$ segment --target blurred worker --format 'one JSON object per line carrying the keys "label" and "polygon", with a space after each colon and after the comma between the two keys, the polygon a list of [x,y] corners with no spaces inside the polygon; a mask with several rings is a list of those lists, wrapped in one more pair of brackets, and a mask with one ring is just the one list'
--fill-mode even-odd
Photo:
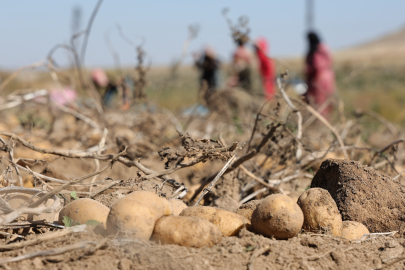
{"label": "blurred worker", "polygon": [[[317,107],[321,106],[335,91],[335,82],[334,73],[332,69],[332,61],[330,52],[326,45],[321,42],[317,34],[313,32],[309,32],[307,36],[309,44],[309,50],[306,59],[306,63],[305,72],[308,89],[305,95],[306,101],[307,103]],[[320,113],[324,116],[328,117],[332,109],[332,105],[329,105]]]}
{"label": "blurred worker", "polygon": [[252,90],[251,83],[251,69],[252,57],[249,51],[244,44],[247,42],[247,37],[242,36],[236,40],[237,45],[237,49],[233,55],[233,60],[232,62],[233,68],[236,78],[233,79],[237,85],[249,92]]}
{"label": "blurred worker", "polygon": [[273,61],[268,57],[269,51],[269,46],[267,40],[261,36],[255,43],[255,48],[257,56],[259,60],[259,69],[261,77],[262,77],[262,81],[264,92],[266,99],[270,99],[275,96],[274,82],[274,78],[275,80],[274,74],[275,70]]}
{"label": "blurred worker", "polygon": [[201,72],[200,81],[200,85],[201,89],[205,91],[204,96],[206,100],[214,93],[218,85],[217,76],[220,64],[219,60],[216,57],[215,52],[213,48],[207,46],[204,50],[203,54],[200,58],[196,59],[195,65],[199,68]]}
{"label": "blurred worker", "polygon": [[101,69],[94,69],[91,73],[91,78],[98,92],[102,98],[104,105],[108,107],[113,105],[113,101],[118,95],[118,90],[116,85],[111,83],[110,82],[108,77],[105,71]]}

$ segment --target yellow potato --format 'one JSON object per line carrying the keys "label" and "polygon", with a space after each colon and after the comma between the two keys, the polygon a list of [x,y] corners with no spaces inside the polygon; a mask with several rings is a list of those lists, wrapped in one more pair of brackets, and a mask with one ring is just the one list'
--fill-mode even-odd
{"label": "yellow potato", "polygon": [[209,221],[218,227],[224,236],[233,236],[237,234],[243,227],[248,226],[249,222],[247,219],[242,216],[235,213],[207,206],[192,206],[194,207],[189,207],[183,210],[180,214],[180,216],[185,216],[198,217]]}
{"label": "yellow potato", "polygon": [[83,199],[78,199],[71,202],[64,207],[62,209],[59,214],[59,224],[63,225],[63,220],[64,216],[68,216],[73,220],[81,224],[85,224],[88,220],[95,220],[101,223],[106,227],[106,222],[110,209],[104,205],[94,200],[87,198],[81,198]]}
{"label": "yellow potato", "polygon": [[197,217],[175,216],[166,216],[161,218],[156,222],[152,236],[152,240],[166,244],[174,244],[183,246],[194,247],[212,246],[218,244],[222,238],[222,234],[219,228],[208,221]]}
{"label": "yellow potato", "polygon": [[236,213],[244,217],[251,222],[253,212],[256,208],[258,204],[259,204],[261,200],[252,200],[240,206]]}
{"label": "yellow potato", "polygon": [[173,213],[173,215],[178,216],[184,209],[188,207],[182,200],[176,199],[170,199],[169,202],[171,206]]}
{"label": "yellow potato", "polygon": [[273,236],[277,239],[287,239],[296,236],[300,231],[302,227],[304,219],[303,213],[295,201],[287,195],[277,194],[272,194],[261,200],[259,204],[253,212],[251,221],[252,225],[252,230],[265,236],[269,237]]}
{"label": "yellow potato", "polygon": [[368,229],[362,224],[358,222],[352,221],[343,221],[342,237],[347,238],[345,239],[355,240],[360,239],[362,238],[364,234],[368,234],[370,233]]}
{"label": "yellow potato", "polygon": [[113,205],[107,220],[107,229],[110,234],[116,234],[118,231],[121,235],[146,241],[149,240],[152,234],[156,221],[163,216],[173,214],[169,201],[160,197],[153,192],[145,191],[135,191],[119,200]]}
{"label": "yellow potato", "polygon": [[335,236],[341,236],[342,228],[342,219],[339,211],[337,207],[336,203],[331,196],[328,191],[320,188],[311,188],[303,193],[298,200],[298,204],[301,208],[304,214],[304,223],[303,228],[307,231],[315,232],[324,231],[331,232]]}

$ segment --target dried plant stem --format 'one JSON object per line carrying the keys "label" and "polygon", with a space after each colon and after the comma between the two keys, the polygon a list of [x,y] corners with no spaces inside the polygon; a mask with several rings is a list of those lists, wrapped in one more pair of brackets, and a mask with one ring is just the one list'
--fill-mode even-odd
{"label": "dried plant stem", "polygon": [[2,264],[20,261],[37,257],[49,256],[54,255],[64,254],[64,253],[79,249],[83,249],[92,246],[98,246],[100,242],[94,241],[84,241],[75,244],[59,248],[34,252],[27,254],[11,258],[0,260],[0,264]]}
{"label": "dried plant stem", "polygon": [[241,165],[240,164],[240,168],[250,177],[259,183],[263,185],[271,190],[275,192],[279,192],[279,189],[274,187],[274,186],[266,182],[265,181],[265,180],[261,178],[256,176],[248,170],[247,170],[245,166]]}
{"label": "dried plant stem", "polygon": [[[18,178],[19,186],[22,187],[23,187],[23,181],[20,173],[15,161],[14,156],[14,141],[12,140],[10,140],[9,144],[9,156],[11,163],[15,170]],[[14,183],[13,184],[14,186]]]}
{"label": "dried plant stem", "polygon": [[21,72],[28,69],[31,69],[45,65],[46,62],[45,61],[41,61],[25,66],[24,66],[20,68],[15,71],[0,84],[0,92],[4,89],[7,84],[8,84]]}
{"label": "dried plant stem", "polygon": [[39,215],[43,213],[51,213],[53,212],[61,205],[59,197],[56,196],[55,199],[54,203],[50,206],[42,206],[35,208],[27,207],[23,207],[16,210],[8,214],[0,216],[0,225],[6,224],[14,220],[20,216],[21,215],[26,214]]}
{"label": "dried plant stem", "polygon": [[21,248],[26,248],[24,247],[35,245],[45,241],[50,240],[57,239],[67,235],[79,232],[84,232],[88,225],[77,225],[79,226],[75,226],[64,229],[60,231],[45,234],[39,235],[34,239],[32,240],[24,241],[10,244],[6,245],[0,246],[0,250],[2,251],[9,250],[13,250]]}
{"label": "dried plant stem", "polygon": [[219,179],[232,163],[236,158],[235,154],[232,158],[228,160],[228,161],[213,180],[209,186],[205,189],[204,190],[200,197],[199,197],[194,205],[194,206],[198,205],[203,198],[212,188]]}
{"label": "dried plant stem", "polygon": [[120,153],[116,155],[116,156],[109,164],[100,170],[71,181],[70,182],[60,186],[61,187],[56,188],[50,192],[49,192],[44,196],[42,197],[37,201],[32,204],[32,206],[36,206],[47,200],[51,197],[55,195],[66,188],[74,184],[78,183],[95,175],[99,174],[103,172],[113,165],[113,164],[119,156],[123,154],[124,153]]}
{"label": "dried plant stem", "polygon": [[[274,134],[276,130],[276,129],[282,124],[278,123],[274,125],[273,125],[268,132],[262,139],[262,140],[257,147],[246,154],[237,159],[224,173],[225,174],[226,174],[231,172],[237,168],[246,161],[249,160],[255,156]],[[190,202],[194,201],[196,197],[197,197],[204,187],[214,179],[217,174],[218,173],[216,173],[212,175],[203,179],[201,184],[199,188],[196,191],[190,200]]]}
{"label": "dried plant stem", "polygon": [[110,188],[119,183],[119,181],[112,181],[111,183],[95,191],[94,192],[89,194],[89,197],[92,198],[93,198],[98,194]]}
{"label": "dried plant stem", "polygon": [[74,110],[69,108],[62,105],[54,104],[56,108],[66,113],[72,114],[74,116],[80,119],[85,122],[91,126],[96,129],[101,129],[101,128],[98,124],[88,117]]}
{"label": "dried plant stem", "polygon": [[302,153],[302,147],[301,143],[302,135],[302,115],[301,113],[295,106],[291,101],[284,89],[284,88],[281,82],[281,78],[283,78],[286,74],[279,78],[277,78],[277,84],[280,91],[284,99],[287,103],[288,105],[298,117],[298,129],[296,139],[297,142],[298,140],[298,145],[296,154],[296,158],[298,161],[301,157]]}
{"label": "dried plant stem", "polygon": [[[105,145],[106,140],[108,133],[108,129],[104,128],[103,135],[99,143],[97,153],[99,155],[101,155],[101,152]],[[96,180],[98,175],[96,175],[92,178],[91,183],[89,189],[89,193],[93,192],[92,191],[93,184]],[[94,160],[96,168],[95,171],[98,171],[100,168],[100,164],[98,159],[96,159]]]}
{"label": "dried plant stem", "polygon": [[345,159],[349,160],[349,157],[346,150],[344,143],[339,134],[331,124],[319,113],[313,108],[310,105],[304,104],[305,108],[312,114],[316,117],[327,127],[333,132],[337,139],[343,151],[343,156],[344,154]]}

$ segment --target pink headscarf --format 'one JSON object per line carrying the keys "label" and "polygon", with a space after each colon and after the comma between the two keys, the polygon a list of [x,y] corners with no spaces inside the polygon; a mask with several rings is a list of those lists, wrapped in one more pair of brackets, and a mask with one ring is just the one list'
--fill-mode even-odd
{"label": "pink headscarf", "polygon": [[100,69],[93,69],[91,73],[91,78],[94,83],[97,86],[101,87],[105,87],[108,85],[109,81],[108,77],[104,70]]}

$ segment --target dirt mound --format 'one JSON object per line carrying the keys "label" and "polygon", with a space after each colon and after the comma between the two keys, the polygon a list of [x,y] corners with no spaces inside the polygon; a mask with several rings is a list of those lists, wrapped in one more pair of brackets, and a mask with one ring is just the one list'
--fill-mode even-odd
{"label": "dirt mound", "polygon": [[388,176],[358,162],[352,161],[332,159],[328,159],[322,163],[320,169],[314,177],[311,184],[311,188],[319,187],[328,190],[331,195],[336,202],[343,220],[357,221],[363,224],[368,228],[370,232],[384,232],[400,230],[405,212],[405,186],[393,180]]}

